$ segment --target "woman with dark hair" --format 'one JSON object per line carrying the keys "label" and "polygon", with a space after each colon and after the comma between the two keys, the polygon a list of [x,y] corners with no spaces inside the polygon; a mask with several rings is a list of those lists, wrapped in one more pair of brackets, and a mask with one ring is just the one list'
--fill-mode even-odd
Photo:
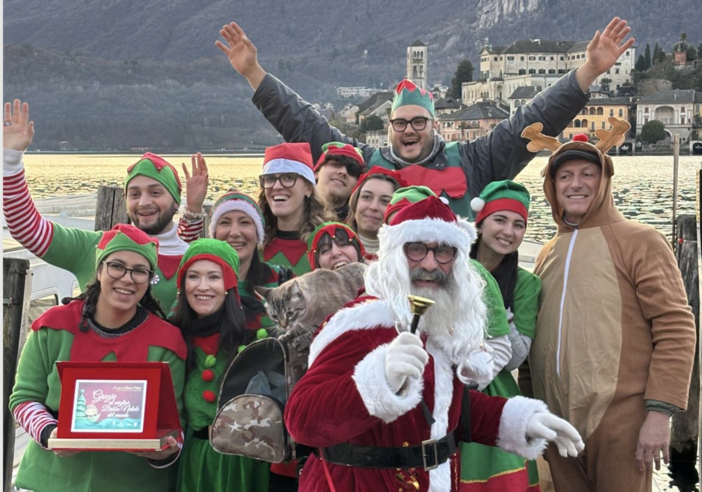
{"label": "woman with dark hair", "polygon": [[181,462],[180,490],[184,492],[199,491],[214,492],[232,490],[247,492],[268,491],[270,464],[248,458],[220,454],[209,445],[208,428],[217,412],[217,396],[222,375],[241,347],[258,338],[266,338],[266,329],[252,330],[246,328],[245,310],[241,306],[238,290],[239,257],[236,251],[225,242],[216,239],[202,238],[191,243],[179,266],[177,281],[179,290],[177,304],[171,321],[180,328],[188,348],[188,369],[184,393],[185,410],[189,427],[193,431],[186,441]]}
{"label": "woman with dark hair", "polygon": [[175,483],[177,467],[171,466],[177,458],[182,439],[168,438],[168,448],[159,452],[52,451],[48,449],[48,440],[56,435],[61,383],[56,364],[60,361],[80,361],[89,362],[108,361],[131,362],[161,361],[169,363],[177,401],[180,409],[187,350],[182,336],[177,328],[163,320],[163,312],[152,294],[150,285],[157,263],[159,242],[133,226],[122,224],[105,233],[97,246],[95,278],[87,286],[83,294],[47,311],[32,324],[32,329],[21,355],[9,406],[18,424],[24,428],[31,438],[21,462],[16,482],[18,487],[39,492],[75,492],[140,490],[171,491]]}
{"label": "woman with dark hair", "polygon": [[[518,368],[527,357],[535,332],[541,283],[539,278],[518,265],[518,249],[526,232],[530,196],[524,185],[506,180],[489,184],[470,204],[475,212],[478,237],[472,248],[470,256],[481,264],[496,280],[501,292],[509,323],[510,331],[508,336],[512,351],[511,358],[494,379],[483,391],[488,394],[509,397],[521,394],[511,371]],[[462,470],[461,489],[465,491],[500,490],[511,492],[538,491],[540,486],[535,462],[525,462],[523,458],[500,450],[474,443],[468,444],[462,443],[461,448]]]}
{"label": "woman with dark hair", "polygon": [[306,254],[309,235],[322,223],[334,220],[335,216],[323,196],[317,191],[310,148],[308,143],[285,143],[266,149],[262,174],[259,176],[261,188],[258,203],[262,211],[265,224],[265,237],[263,245],[263,258],[265,262],[291,268],[295,275],[301,275],[311,270]]}
{"label": "woman with dark hair", "polygon": [[337,222],[326,222],[317,227],[308,240],[308,260],[313,270],[320,268],[324,269],[335,270],[350,263],[363,262],[366,255],[364,247],[356,233],[347,225]]}
{"label": "woman with dark hair", "polygon": [[408,186],[407,184],[397,171],[392,171],[375,165],[366,173],[362,175],[352,192],[349,201],[349,213],[346,222],[357,234],[371,260],[379,248],[378,237],[378,232],[383,223],[384,215],[395,191],[400,188]]}
{"label": "woman with dark hair", "polygon": [[[257,313],[262,315],[265,311],[253,293],[253,288],[258,286],[269,287],[276,287],[294,276],[291,269],[282,266],[269,264],[261,260],[258,249],[263,244],[265,235],[265,223],[261,209],[253,198],[236,190],[230,190],[220,197],[212,207],[210,222],[210,237],[225,241],[236,251],[240,259],[239,274],[239,292],[243,303],[248,310],[247,314],[250,320]],[[265,316],[259,316],[259,327],[269,328],[273,323]]]}

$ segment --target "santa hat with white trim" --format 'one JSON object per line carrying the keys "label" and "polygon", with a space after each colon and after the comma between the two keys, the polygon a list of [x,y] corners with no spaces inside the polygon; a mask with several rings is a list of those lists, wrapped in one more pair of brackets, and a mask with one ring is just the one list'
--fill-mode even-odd
{"label": "santa hat with white trim", "polygon": [[473,239],[467,230],[459,224],[459,220],[449,206],[436,196],[429,197],[408,205],[398,211],[392,218],[389,224],[380,229],[387,229],[384,243],[386,247],[395,248],[409,242],[437,242],[454,246],[468,255]]}
{"label": "santa hat with white trim", "polygon": [[316,186],[316,182],[313,169],[314,168],[310,145],[307,143],[285,143],[266,148],[265,152],[262,175],[289,173],[295,173],[301,176],[314,186]]}
{"label": "santa hat with white trim", "polygon": [[262,212],[258,204],[253,198],[246,194],[237,190],[233,189],[228,191],[217,200],[213,206],[211,211],[210,226],[210,237],[214,238],[215,234],[216,226],[220,218],[225,214],[232,211],[239,211],[243,212],[251,218],[256,225],[257,235],[257,242],[259,245],[263,243],[265,236],[265,220]]}

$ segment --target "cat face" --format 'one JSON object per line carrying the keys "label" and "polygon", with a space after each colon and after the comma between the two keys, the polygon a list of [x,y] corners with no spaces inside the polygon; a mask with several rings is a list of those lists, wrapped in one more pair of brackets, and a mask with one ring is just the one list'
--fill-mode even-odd
{"label": "cat face", "polygon": [[297,282],[298,281],[292,281],[276,288],[254,287],[255,292],[266,301],[266,309],[271,320],[284,330],[290,330],[297,327],[299,321],[303,319],[307,313],[307,302]]}

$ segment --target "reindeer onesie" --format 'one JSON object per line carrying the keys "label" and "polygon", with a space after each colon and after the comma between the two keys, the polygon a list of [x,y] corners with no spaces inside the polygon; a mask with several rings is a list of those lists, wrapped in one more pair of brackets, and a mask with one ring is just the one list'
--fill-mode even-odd
{"label": "reindeer onesie", "polygon": [[605,153],[629,128],[629,124],[610,117],[614,129],[608,133],[601,129],[596,135],[601,139],[597,147],[585,142],[570,142],[562,145],[531,127],[523,135],[532,140],[530,151],[546,148],[556,151],[549,161],[549,169],[556,156],[573,149],[594,153],[600,157],[602,177],[594,199],[579,225],[574,227],[564,221],[564,211],[557,202],[555,184],[549,172],[545,171],[544,190],[559,228],[556,236],[544,246],[537,260],[535,272],[543,280],[536,333],[529,359],[531,381],[520,373],[523,390],[530,394],[529,382],[533,385],[533,396],[546,402],[553,413],[571,422],[583,436],[587,448],[577,459],[563,459],[551,448],[547,452],[556,490],[578,492],[650,491],[652,484],[651,470],[640,472],[636,466],[635,456],[640,430],[652,402],[682,409],[687,406],[688,389],[695,350],[695,326],[675,259],[664,236],[651,228],[624,218],[614,204],[611,179],[614,173],[612,159]]}

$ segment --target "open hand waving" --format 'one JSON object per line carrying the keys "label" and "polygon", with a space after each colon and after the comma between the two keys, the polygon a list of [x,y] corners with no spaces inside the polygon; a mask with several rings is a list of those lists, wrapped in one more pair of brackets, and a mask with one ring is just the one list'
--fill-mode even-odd
{"label": "open hand waving", "polygon": [[233,68],[247,79],[251,86],[256,90],[267,73],[258,64],[256,47],[246,35],[241,27],[233,21],[220,30],[220,34],[225,40],[227,44],[217,40],[215,44],[228,58]]}
{"label": "open hand waving", "polygon": [[3,144],[4,148],[10,149],[23,152],[29,147],[33,139],[34,133],[34,122],[29,121],[29,107],[28,103],[21,103],[20,99],[15,99],[13,104],[5,103],[4,109],[3,130]]}

